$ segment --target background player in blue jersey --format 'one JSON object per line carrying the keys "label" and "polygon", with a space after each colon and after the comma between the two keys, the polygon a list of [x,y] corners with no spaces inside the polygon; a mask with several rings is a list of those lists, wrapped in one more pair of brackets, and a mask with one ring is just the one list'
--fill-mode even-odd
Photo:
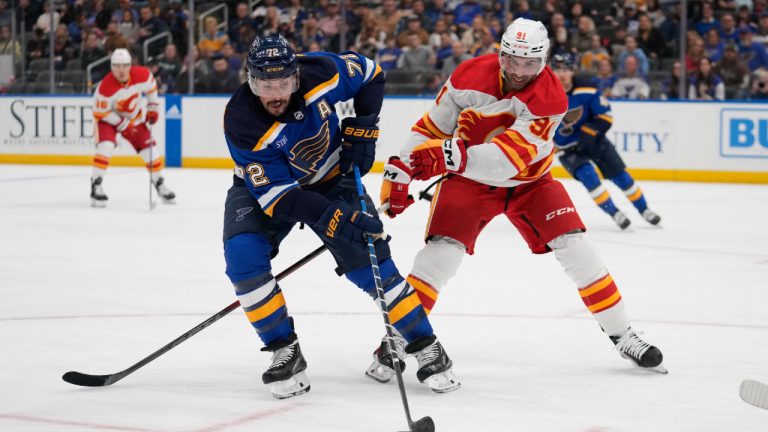
{"label": "background player in blue jersey", "polygon": [[555,135],[554,143],[562,152],[558,158],[566,170],[586,187],[590,195],[599,207],[612,217],[621,229],[626,229],[630,224],[630,220],[616,207],[607,190],[601,181],[592,163],[597,166],[604,178],[610,179],[620,188],[646,221],[656,226],[662,218],[649,209],[643,193],[632,177],[626,170],[626,166],[613,145],[605,136],[612,123],[610,105],[597,89],[589,85],[574,81],[575,62],[570,54],[554,54],[551,66],[564,88],[568,96],[568,110]]}
{"label": "background player in blue jersey", "polygon": [[[297,222],[309,226],[332,253],[339,267],[337,271],[375,299],[376,291],[364,233],[383,234],[383,225],[376,214],[370,215],[361,212],[351,168],[356,164],[363,175],[369,171],[374,161],[376,141],[379,134],[377,123],[383,100],[384,80],[379,65],[357,53],[312,53],[297,57],[283,36],[255,38],[248,55],[248,81],[237,89],[227,105],[224,120],[225,137],[230,153],[236,164],[234,180],[226,199],[223,241],[227,273],[250,322],[265,345],[262,350],[272,352],[272,364],[261,377],[276,398],[285,398],[304,393],[310,388],[305,371],[306,365],[280,288],[271,272],[271,260],[278,252],[279,245]],[[375,243],[391,323],[408,343],[404,350],[415,355],[420,363],[417,377],[438,392],[451,391],[460,385],[451,372],[452,363],[435,336],[416,293],[400,274],[391,258],[387,240],[379,239]],[[341,127],[333,104],[353,98],[356,117],[344,118]],[[367,208],[376,208],[370,198],[366,195]]]}

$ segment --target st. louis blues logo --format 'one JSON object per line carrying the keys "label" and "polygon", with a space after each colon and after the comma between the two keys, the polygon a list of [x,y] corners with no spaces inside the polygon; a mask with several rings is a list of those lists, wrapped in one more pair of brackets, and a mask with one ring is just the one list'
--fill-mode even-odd
{"label": "st. louis blues logo", "polygon": [[243,221],[246,215],[252,211],[253,211],[254,207],[244,207],[246,208],[241,208],[236,210],[237,214],[236,221],[238,222]]}
{"label": "st. louis blues logo", "polygon": [[574,132],[574,128],[579,121],[582,117],[585,108],[581,105],[568,110],[563,118],[559,132],[563,136],[571,136]]}
{"label": "st. louis blues logo", "polygon": [[306,184],[314,176],[318,169],[320,163],[324,158],[328,150],[330,142],[330,136],[328,122],[325,121],[316,135],[298,142],[292,148],[290,152],[290,162],[293,167],[307,174],[297,181],[301,185]]}

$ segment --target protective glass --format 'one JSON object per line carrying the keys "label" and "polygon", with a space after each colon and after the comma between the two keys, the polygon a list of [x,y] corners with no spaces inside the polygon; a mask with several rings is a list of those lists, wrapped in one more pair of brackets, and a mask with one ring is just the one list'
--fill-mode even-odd
{"label": "protective glass", "polygon": [[502,70],[508,73],[520,76],[525,75],[536,75],[541,65],[541,58],[535,57],[519,57],[501,53],[499,59]]}
{"label": "protective glass", "polygon": [[276,98],[289,96],[298,89],[299,83],[296,75],[295,74],[289,77],[276,79],[260,79],[252,77],[249,77],[249,84],[252,91],[256,96],[271,97],[275,97]]}

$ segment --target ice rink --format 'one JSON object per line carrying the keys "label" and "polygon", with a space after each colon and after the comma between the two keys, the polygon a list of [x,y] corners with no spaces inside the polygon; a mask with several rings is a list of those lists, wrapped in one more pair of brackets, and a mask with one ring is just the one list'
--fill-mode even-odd
{"label": "ice rink", "polygon": [[[107,209],[89,207],[89,167],[0,165],[0,431],[282,431],[403,431],[407,427],[395,382],[382,385],[363,376],[384,329],[376,304],[346,280],[335,275],[331,256],[326,252],[281,282],[306,357],[312,390],[308,394],[278,402],[260,381],[270,359],[240,308],[119,383],[103,388],[79,388],[60,380],[66,370],[105,375],[123,370],[234,301],[234,292],[224,272],[221,231],[224,198],[232,177],[228,170],[166,170],[167,183],[177,194],[179,204],[148,210],[148,174],[139,168],[110,168],[103,185],[110,199]],[[579,183],[564,181],[624,297],[636,328],[664,352],[667,376],[640,370],[621,358],[584,307],[574,287],[551,255],[533,256],[505,218],[493,221],[479,238],[476,255],[466,257],[460,271],[443,292],[431,320],[464,386],[454,393],[437,395],[415,380],[416,360],[409,359],[405,380],[413,417],[432,416],[439,431],[636,432],[768,431],[768,412],[741,402],[736,391],[745,377],[768,382],[768,186],[641,181],[651,207],[663,217],[661,229],[647,225],[615,187],[608,186],[617,204],[632,218],[633,226],[623,233],[595,206]],[[405,275],[420,248],[428,207],[423,201],[386,225],[396,262]],[[295,230],[284,243],[274,266],[275,274],[321,244],[308,230]],[[379,174],[365,179],[372,196],[378,197]]]}

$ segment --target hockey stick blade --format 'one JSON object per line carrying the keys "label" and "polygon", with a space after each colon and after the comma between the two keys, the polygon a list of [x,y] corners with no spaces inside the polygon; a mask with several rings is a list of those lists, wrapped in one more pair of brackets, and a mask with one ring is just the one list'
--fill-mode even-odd
{"label": "hockey stick blade", "polygon": [[62,377],[62,379],[67,382],[74,385],[90,387],[100,387],[109,385],[122,378],[121,374],[103,375],[90,375],[81,373],[79,372],[72,371],[65,373]]}
{"label": "hockey stick blade", "polygon": [[414,422],[410,425],[411,429],[411,432],[435,432],[435,426],[434,422],[432,418],[428,416],[426,416]]}
{"label": "hockey stick blade", "polygon": [[756,407],[768,410],[768,385],[757,381],[748,379],[743,381],[740,385],[739,390],[739,394],[742,400]]}

